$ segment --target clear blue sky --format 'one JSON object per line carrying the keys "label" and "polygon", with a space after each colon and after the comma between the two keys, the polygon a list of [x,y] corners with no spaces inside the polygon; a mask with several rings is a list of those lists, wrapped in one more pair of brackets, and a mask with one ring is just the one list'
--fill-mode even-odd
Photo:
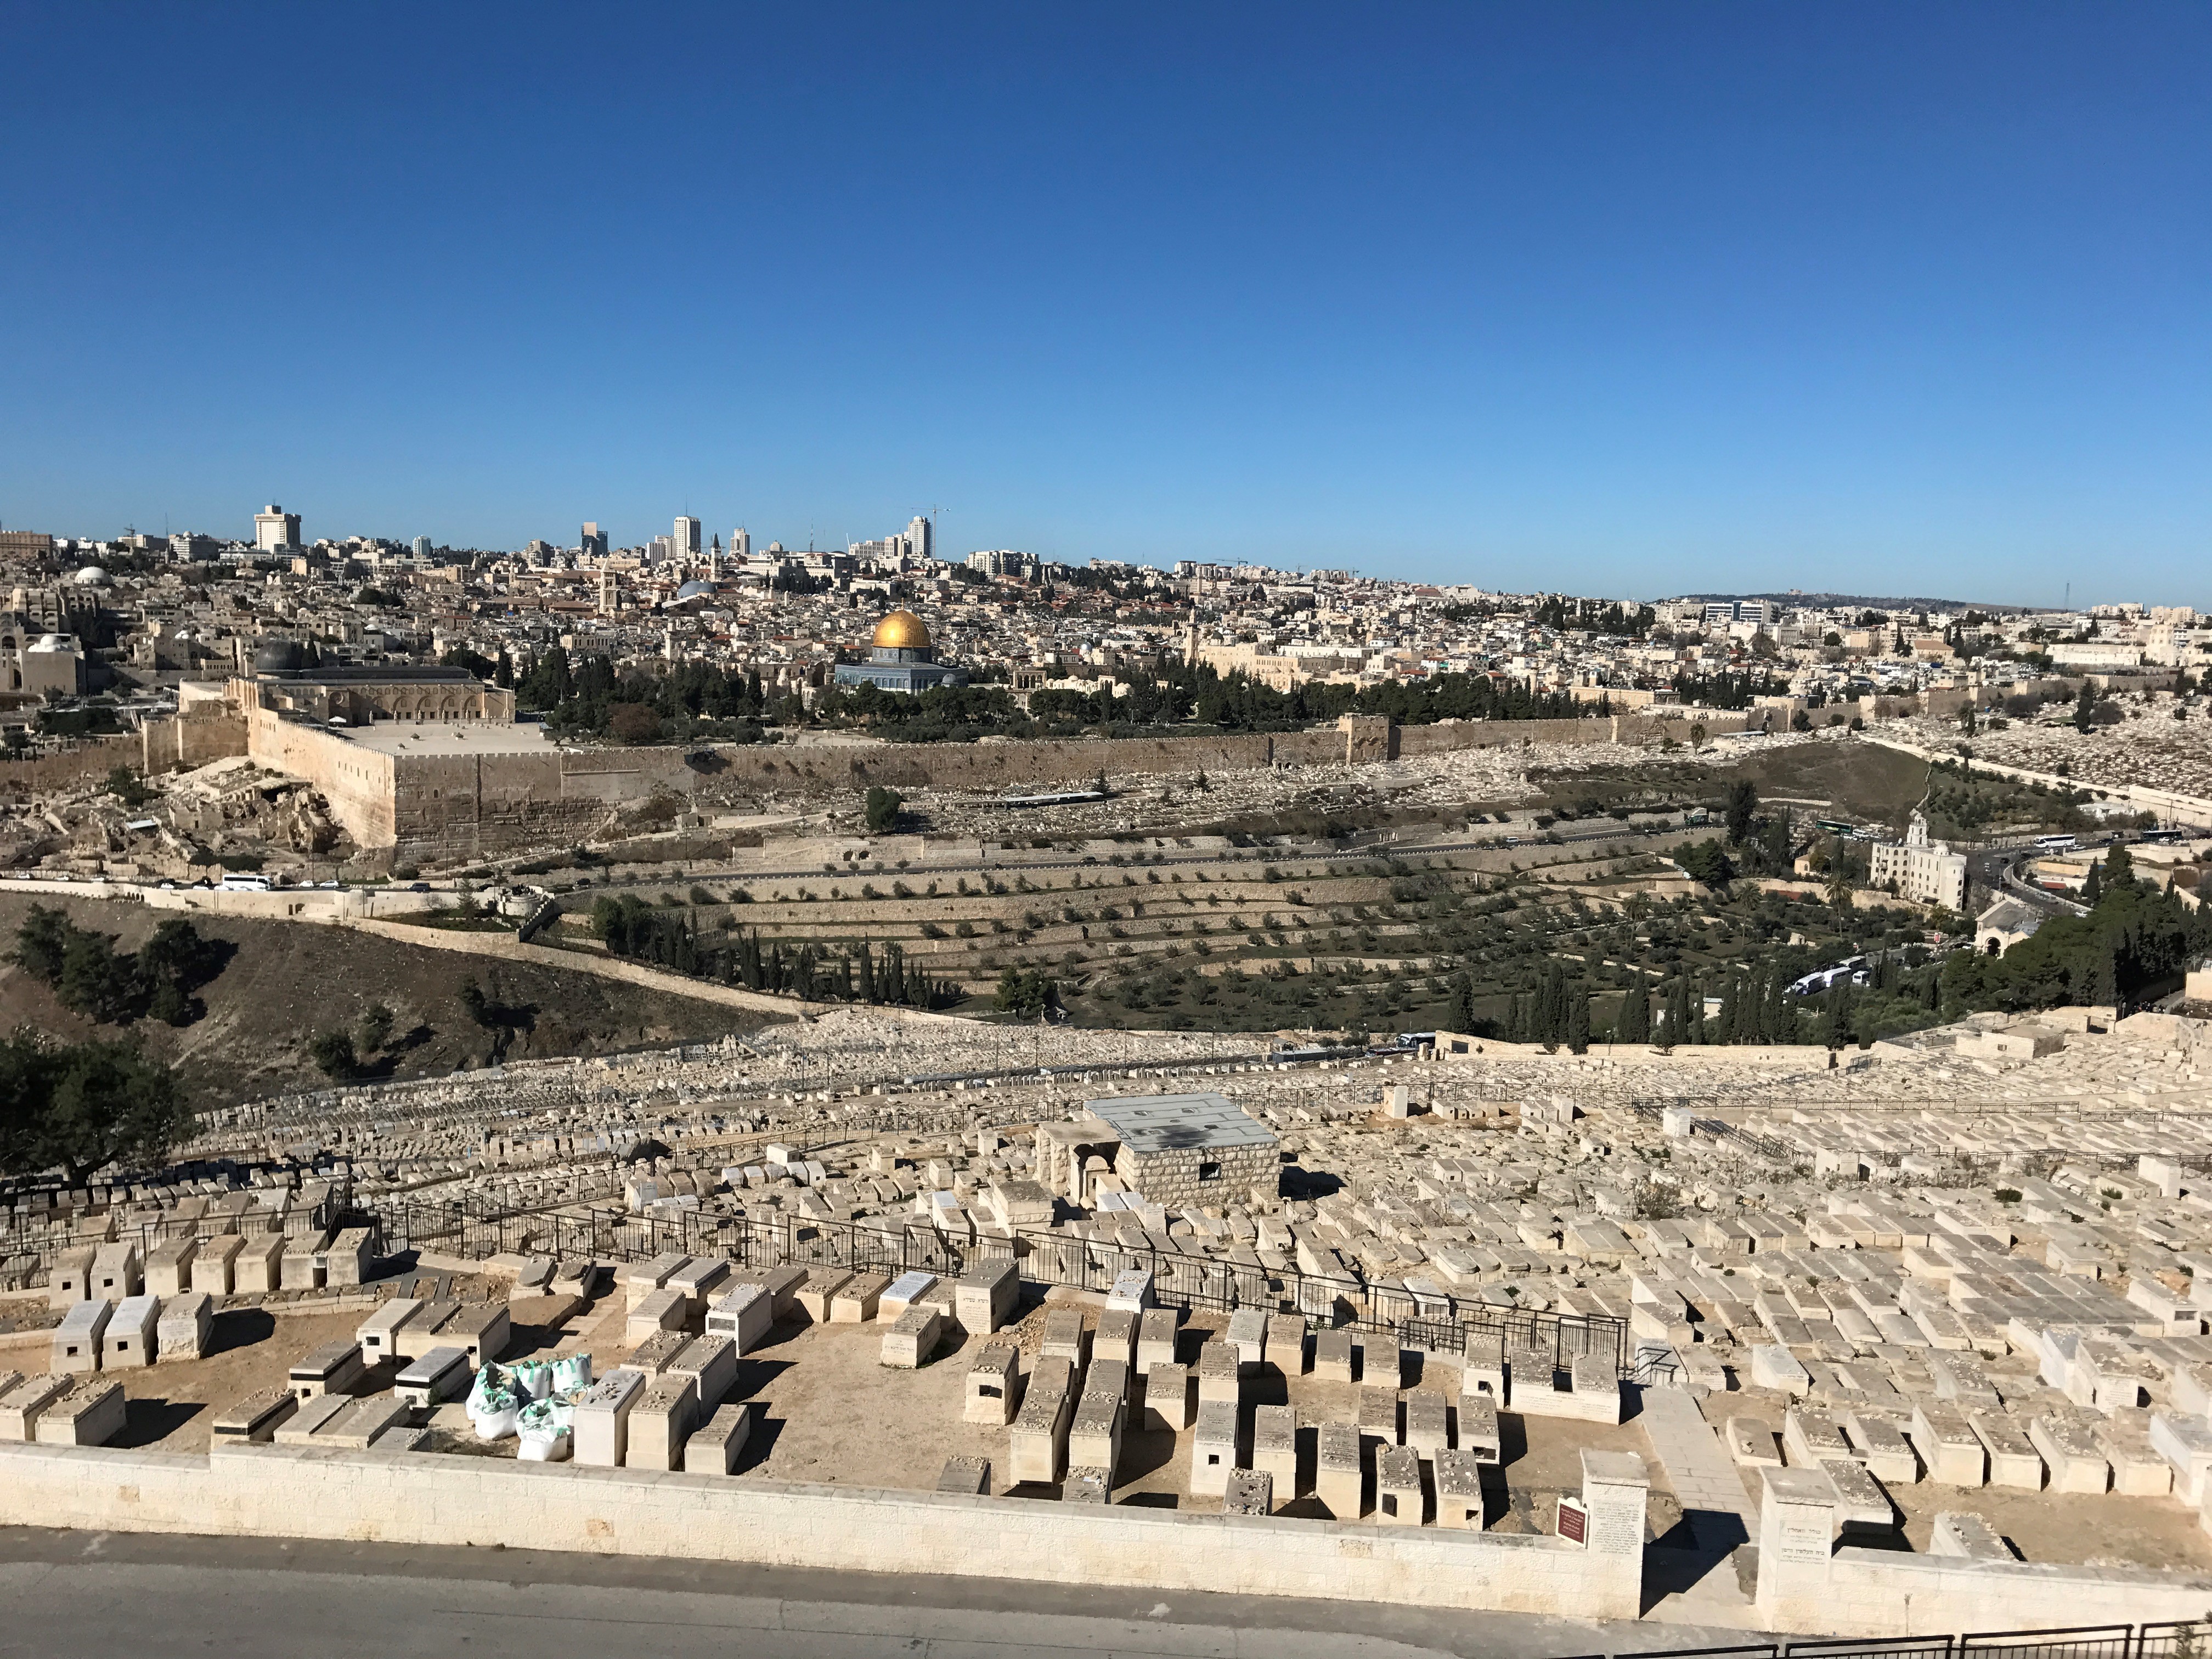
{"label": "clear blue sky", "polygon": [[1796,586],[2056,603],[2061,595],[2212,601],[2212,8],[2203,4],[1194,5],[951,7],[9,6],[0,18],[9,107],[0,144],[0,521],[77,535],[173,526],[243,536],[264,500],[303,513],[308,536],[362,532],[507,547],[594,519],[635,542],[684,511],[799,546],[885,533],[936,505],[945,547],[1016,546],[1063,558],[1198,556],[1621,595]]}

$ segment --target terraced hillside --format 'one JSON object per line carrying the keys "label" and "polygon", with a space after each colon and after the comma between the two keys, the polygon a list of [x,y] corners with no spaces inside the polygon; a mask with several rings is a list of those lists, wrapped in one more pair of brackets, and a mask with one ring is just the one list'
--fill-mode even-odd
{"label": "terraced hillside", "polygon": [[[1718,989],[1733,966],[1814,965],[1862,946],[1917,939],[1917,921],[1902,911],[1838,910],[1811,881],[1773,891],[1744,882],[1716,894],[1693,882],[1666,856],[1685,831],[1599,823],[1559,823],[1508,846],[1501,836],[1351,854],[1318,842],[1235,847],[1222,838],[1156,836],[1046,848],[986,847],[999,861],[957,872],[905,869],[738,881],[713,878],[641,890],[662,911],[679,912],[702,958],[748,946],[810,952],[823,964],[896,945],[906,963],[958,991],[961,1012],[988,1012],[1008,971],[1048,981],[1078,1024],[1206,1030],[1508,1028],[1515,995],[1533,995],[1553,964],[1573,987],[1592,993],[1595,1030],[1609,1030],[1625,989],[1685,972]],[[592,948],[592,918],[575,895],[556,936],[579,948]]]}

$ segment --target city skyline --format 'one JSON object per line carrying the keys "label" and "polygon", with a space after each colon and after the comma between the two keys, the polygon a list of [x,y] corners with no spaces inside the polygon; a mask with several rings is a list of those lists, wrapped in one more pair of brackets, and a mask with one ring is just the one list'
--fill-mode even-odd
{"label": "city skyline", "polygon": [[[579,16],[518,52],[495,15],[441,22],[441,54],[417,63],[413,19],[165,17],[118,32],[58,12],[5,25],[27,100],[6,199],[32,258],[0,276],[9,314],[38,319],[11,355],[0,520],[78,534],[168,520],[212,528],[245,499],[313,501],[326,528],[510,547],[586,518],[655,534],[681,507],[793,545],[844,546],[938,505],[945,544],[1090,556],[1339,566],[1443,582],[1534,567],[1576,592],[1931,587],[2051,605],[2087,569],[2118,590],[2209,605],[2207,232],[2169,204],[2203,196],[2212,25],[2198,9],[1774,12],[1718,6],[1671,15],[1407,9],[1369,18],[1274,12],[1259,43],[1232,13],[1178,20],[1175,52],[1158,50],[1164,15],[791,18],[671,11],[616,36]],[[272,143],[265,110],[170,100],[163,88],[306,64],[326,113]],[[912,88],[896,138],[833,116]],[[97,125],[60,115],[94,71],[112,102]],[[545,112],[546,85],[590,85],[585,116]],[[759,66],[739,89],[708,71],[724,60]],[[121,246],[175,250],[152,262],[100,256]],[[675,225],[682,253],[647,259]]]}

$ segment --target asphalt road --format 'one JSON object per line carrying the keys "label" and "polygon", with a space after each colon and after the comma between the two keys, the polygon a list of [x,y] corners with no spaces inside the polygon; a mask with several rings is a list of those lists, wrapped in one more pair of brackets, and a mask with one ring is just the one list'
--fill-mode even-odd
{"label": "asphalt road", "polygon": [[569,1653],[620,1653],[627,1659],[678,1659],[742,1652],[750,1659],[875,1659],[890,1651],[923,1659],[1063,1659],[1073,1653],[1224,1659],[1412,1659],[1431,1654],[1518,1659],[1741,1641],[1742,1634],[1671,1624],[1600,1625],[1523,1615],[1431,1612],[1370,1604],[1018,1585],[978,1579],[837,1573],[544,1553],[249,1540],[206,1540],[0,1528],[0,1654],[155,1659],[216,1653],[231,1659],[393,1659],[465,1654],[489,1659],[546,1659]]}

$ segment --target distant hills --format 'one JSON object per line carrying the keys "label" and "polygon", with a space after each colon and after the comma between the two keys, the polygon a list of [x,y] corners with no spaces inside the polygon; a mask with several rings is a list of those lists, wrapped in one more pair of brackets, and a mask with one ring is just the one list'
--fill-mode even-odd
{"label": "distant hills", "polygon": [[1923,596],[1872,596],[1820,592],[1798,591],[1740,593],[1692,593],[1682,596],[1705,603],[1751,599],[1769,600],[1785,606],[1806,606],[1830,609],[1870,609],[1887,611],[1933,610],[1952,611],[1975,609],[1993,613],[2023,614],[2051,611],[2056,608],[1988,601],[1972,601]]}

